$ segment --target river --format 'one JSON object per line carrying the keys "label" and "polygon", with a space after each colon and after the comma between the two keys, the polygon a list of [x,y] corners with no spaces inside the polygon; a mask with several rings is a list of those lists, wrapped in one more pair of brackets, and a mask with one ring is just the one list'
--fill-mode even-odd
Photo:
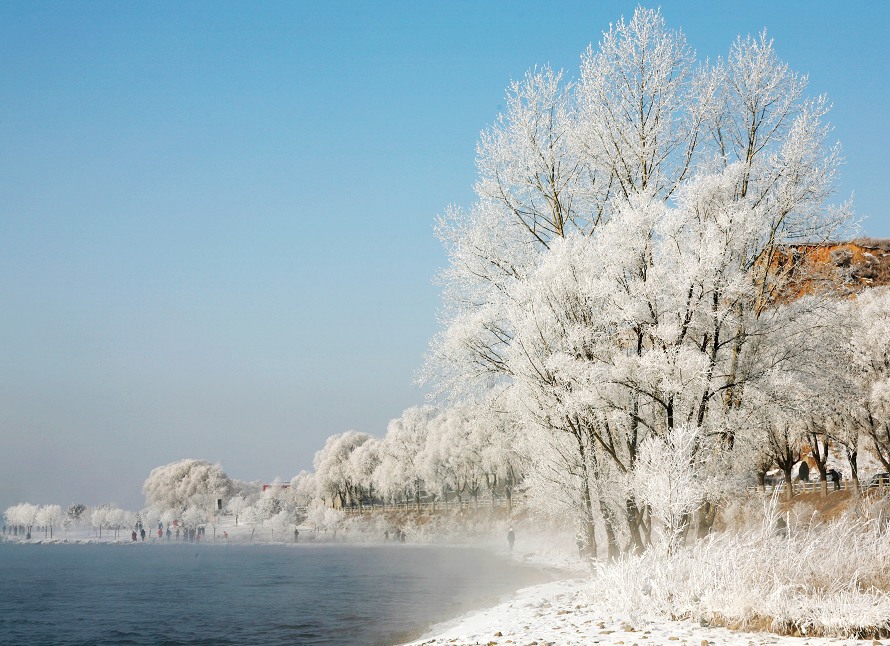
{"label": "river", "polygon": [[356,546],[323,545],[64,544],[0,544],[0,643],[74,644],[361,644],[392,644],[418,637],[427,627],[471,609],[495,602],[498,597],[523,587],[551,579],[548,574],[476,548],[399,545]]}

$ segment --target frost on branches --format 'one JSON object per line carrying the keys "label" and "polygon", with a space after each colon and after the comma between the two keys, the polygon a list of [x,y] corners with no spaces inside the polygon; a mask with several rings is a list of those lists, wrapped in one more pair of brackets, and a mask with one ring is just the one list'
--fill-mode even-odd
{"label": "frost on branches", "polygon": [[849,460],[854,467],[856,460],[855,437],[860,433],[865,439],[868,447],[881,463],[886,471],[890,471],[890,288],[883,287],[861,294],[850,307],[851,315],[848,320],[852,323],[852,337],[850,343],[855,391],[855,396],[848,399],[848,407],[842,419],[850,420],[845,424],[839,424],[838,437],[845,440]]}
{"label": "frost on branches", "polygon": [[[495,388],[522,430],[532,466],[526,483],[530,500],[553,512],[577,514],[587,545],[605,544],[609,554],[647,548],[663,534],[671,544],[694,528],[706,534],[720,498],[738,473],[753,473],[763,461],[764,432],[805,434],[805,429],[791,428],[801,419],[815,420],[818,436],[830,411],[814,408],[814,393],[837,393],[824,339],[837,332],[840,304],[828,296],[834,286],[823,281],[798,299],[804,263],[792,250],[797,243],[823,243],[841,232],[850,215],[848,205],[830,206],[841,158],[838,146],[828,146],[827,99],[806,96],[807,80],[779,60],[767,35],[737,39],[724,60],[697,62],[682,33],[667,28],[659,11],[637,9],[630,21],[620,21],[583,55],[578,80],[547,68],[533,70],[509,87],[505,111],[479,139],[477,201],[467,210],[450,208],[437,224],[450,261],[442,275],[445,327],[432,343],[423,379],[453,401],[485,402]],[[668,500],[652,484],[669,477]]]}

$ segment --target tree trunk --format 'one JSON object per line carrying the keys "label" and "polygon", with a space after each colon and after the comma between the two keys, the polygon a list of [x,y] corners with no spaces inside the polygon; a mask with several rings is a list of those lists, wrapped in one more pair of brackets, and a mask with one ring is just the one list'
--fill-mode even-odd
{"label": "tree trunk", "polygon": [[643,539],[643,522],[641,510],[632,496],[625,500],[625,511],[627,519],[627,523],[632,545],[634,552],[642,553],[646,546]]}
{"label": "tree trunk", "polygon": [[857,495],[861,492],[858,471],[858,451],[854,448],[846,450],[848,460],[851,470],[851,478],[853,482],[854,491]]}
{"label": "tree trunk", "polygon": [[[806,435],[810,445],[810,453],[815,463],[820,477],[822,493],[824,497],[828,495],[827,478],[827,462],[829,451],[828,439],[823,430],[820,431],[814,430]],[[820,435],[821,437],[821,450],[820,447]]]}
{"label": "tree trunk", "polygon": [[791,467],[783,470],[785,480],[786,488],[786,497],[788,501],[792,500],[794,495],[793,488],[793,484],[791,472]]}

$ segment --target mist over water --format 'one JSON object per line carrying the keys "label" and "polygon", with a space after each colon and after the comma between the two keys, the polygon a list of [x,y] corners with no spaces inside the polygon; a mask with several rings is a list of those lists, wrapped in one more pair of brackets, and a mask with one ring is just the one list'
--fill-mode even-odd
{"label": "mist over water", "polygon": [[550,578],[542,571],[515,563],[480,549],[399,545],[362,546],[156,545],[38,545],[0,544],[0,643],[83,644],[111,643],[120,644],[394,644],[417,636],[432,624],[443,621],[470,609],[492,603],[498,596]]}

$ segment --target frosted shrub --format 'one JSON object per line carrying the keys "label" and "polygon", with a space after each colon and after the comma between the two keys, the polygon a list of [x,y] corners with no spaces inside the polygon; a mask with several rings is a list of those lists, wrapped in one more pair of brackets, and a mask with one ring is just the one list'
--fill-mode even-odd
{"label": "frosted shrub", "polygon": [[682,539],[683,531],[689,517],[700,505],[706,494],[698,467],[696,452],[699,441],[698,428],[681,426],[668,433],[666,438],[649,437],[642,444],[634,472],[633,490],[640,501],[650,506],[652,515],[661,522],[665,546],[671,552]]}
{"label": "frosted shrub", "polygon": [[880,523],[872,519],[835,521],[805,529],[796,528],[793,523],[784,536],[775,527],[776,514],[766,513],[762,527],[751,531],[713,535],[691,546],[679,549],[667,557],[654,551],[626,557],[615,563],[598,567],[593,588],[606,594],[596,596],[612,611],[641,619],[669,616],[718,623],[741,629],[766,629],[782,633],[852,637],[876,637],[890,634],[890,596],[887,592],[890,563],[890,545]]}

